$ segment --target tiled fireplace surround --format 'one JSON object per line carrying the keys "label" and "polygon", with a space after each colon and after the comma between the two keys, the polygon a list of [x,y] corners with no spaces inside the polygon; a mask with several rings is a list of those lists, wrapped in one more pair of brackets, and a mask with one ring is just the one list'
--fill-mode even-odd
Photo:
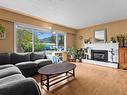
{"label": "tiled fireplace surround", "polygon": [[[118,48],[118,43],[95,43],[91,44],[85,44],[84,47],[88,49],[88,54],[87,52],[88,58],[89,59],[83,59],[83,62],[87,62],[88,63],[100,65],[105,66],[116,68],[118,67],[118,58],[119,60],[118,54],[119,56],[118,52],[119,46]],[[94,50],[94,54],[93,52]],[[113,52],[113,56],[112,54]],[[107,59],[106,57],[107,55]]]}

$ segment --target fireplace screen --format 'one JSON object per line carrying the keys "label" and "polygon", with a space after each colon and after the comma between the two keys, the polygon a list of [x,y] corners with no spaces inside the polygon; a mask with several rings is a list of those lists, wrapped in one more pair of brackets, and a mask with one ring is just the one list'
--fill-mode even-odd
{"label": "fireplace screen", "polygon": [[91,59],[94,60],[107,62],[108,60],[108,51],[106,50],[91,50]]}

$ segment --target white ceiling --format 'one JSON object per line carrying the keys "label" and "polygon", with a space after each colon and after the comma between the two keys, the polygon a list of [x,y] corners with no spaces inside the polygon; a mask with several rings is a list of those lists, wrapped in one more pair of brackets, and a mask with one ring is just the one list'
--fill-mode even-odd
{"label": "white ceiling", "polygon": [[6,7],[4,8],[12,9],[18,12],[20,12],[36,17],[40,18],[46,21],[52,22],[58,24],[70,27],[75,29],[79,29],[94,25],[108,22],[127,18],[127,0],[0,0],[0,7]]}

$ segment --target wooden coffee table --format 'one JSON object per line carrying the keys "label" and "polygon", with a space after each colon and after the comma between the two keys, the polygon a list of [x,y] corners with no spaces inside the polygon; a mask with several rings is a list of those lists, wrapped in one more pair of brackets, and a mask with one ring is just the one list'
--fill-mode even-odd
{"label": "wooden coffee table", "polygon": [[[44,85],[48,88],[46,89],[49,90],[49,87],[55,85],[55,84],[60,82],[66,79],[71,77],[75,77],[75,71],[76,65],[71,63],[60,63],[58,64],[54,64],[48,65],[43,67],[38,70],[39,74],[41,74],[41,85],[45,84]],[[54,77],[55,75],[55,77],[60,75],[63,74],[66,73],[66,75],[64,76],[65,77],[51,84],[50,81],[50,79]],[[46,79],[43,80],[43,75],[46,76]],[[46,83],[43,82],[46,81]]]}

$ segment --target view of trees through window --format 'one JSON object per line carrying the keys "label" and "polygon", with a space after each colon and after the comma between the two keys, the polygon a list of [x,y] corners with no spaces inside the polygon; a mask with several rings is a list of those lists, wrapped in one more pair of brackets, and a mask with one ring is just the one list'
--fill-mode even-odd
{"label": "view of trees through window", "polygon": [[34,30],[34,38],[36,38],[37,36],[38,40],[39,41],[35,41],[37,39],[34,39],[34,44],[35,44],[34,47],[34,51],[40,51],[42,50],[37,50],[39,46],[43,46],[44,47],[39,47],[43,50],[55,50],[56,48],[56,34],[55,36],[52,32],[44,31],[43,32],[38,30]]}
{"label": "view of trees through window", "polygon": [[58,47],[56,47],[60,50],[64,50],[64,35],[62,34],[58,34]]}
{"label": "view of trees through window", "polygon": [[18,27],[18,28],[16,32],[16,44],[17,48],[16,46],[17,52],[32,52],[32,30],[30,29],[26,29],[28,28],[24,29],[22,27]]}
{"label": "view of trees through window", "polygon": [[18,25],[16,28],[16,51],[19,52],[40,52],[46,50],[46,51],[48,50],[52,51],[50,50],[56,50],[63,51],[65,48],[64,39],[65,41],[65,33],[59,33],[46,30],[41,30],[32,28],[28,28]]}

